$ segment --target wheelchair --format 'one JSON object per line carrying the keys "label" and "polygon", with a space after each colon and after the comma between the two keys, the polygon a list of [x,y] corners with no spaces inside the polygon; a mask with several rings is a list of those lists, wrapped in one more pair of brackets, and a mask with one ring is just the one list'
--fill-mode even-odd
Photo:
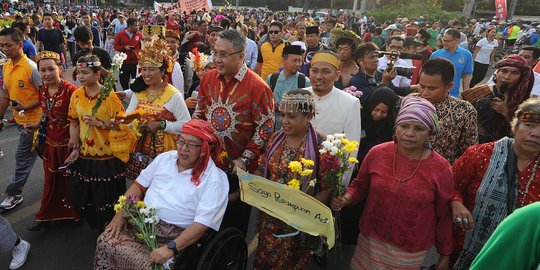
{"label": "wheelchair", "polygon": [[242,270],[246,269],[247,259],[247,244],[241,231],[233,227],[223,229],[218,232],[214,231],[207,232],[199,241],[185,249],[176,257],[176,262],[173,269],[178,270]]}

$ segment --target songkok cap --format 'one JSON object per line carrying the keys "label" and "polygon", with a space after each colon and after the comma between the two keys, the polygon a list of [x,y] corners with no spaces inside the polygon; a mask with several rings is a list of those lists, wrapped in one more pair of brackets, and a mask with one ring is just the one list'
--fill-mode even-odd
{"label": "songkok cap", "polygon": [[300,46],[303,52],[307,51],[306,50],[306,46],[304,42],[300,41],[295,41],[291,43],[291,45],[296,46]]}
{"label": "songkok cap", "polygon": [[306,28],[306,35],[311,34],[318,34],[320,33],[319,28],[318,26],[310,26]]}
{"label": "songkok cap", "polygon": [[291,54],[298,55],[302,55],[302,50],[301,46],[295,45],[287,45],[289,46],[285,46],[283,50],[282,55],[283,56]]}

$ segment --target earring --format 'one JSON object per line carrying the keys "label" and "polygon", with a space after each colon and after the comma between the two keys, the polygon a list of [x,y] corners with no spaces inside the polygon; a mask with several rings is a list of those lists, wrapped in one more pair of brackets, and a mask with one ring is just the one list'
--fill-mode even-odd
{"label": "earring", "polygon": [[431,150],[431,145],[429,141],[427,139],[424,143],[424,148],[428,150]]}

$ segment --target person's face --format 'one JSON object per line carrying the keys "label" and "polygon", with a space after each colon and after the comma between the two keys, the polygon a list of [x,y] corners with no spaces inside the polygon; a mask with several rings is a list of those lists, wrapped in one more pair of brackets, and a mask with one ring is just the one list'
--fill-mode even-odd
{"label": "person's face", "polygon": [[136,33],[138,30],[138,23],[136,20],[133,24],[128,27],[128,31],[132,33]]}
{"label": "person's face", "polygon": [[43,17],[43,26],[46,27],[51,27],[53,24],[53,18],[50,16],[47,16]]}
{"label": "person's face", "polygon": [[60,69],[59,67],[53,59],[46,59],[39,61],[38,68],[38,70],[43,81],[48,84],[55,84],[59,82],[60,82]]}
{"label": "person's face", "polygon": [[283,34],[279,26],[271,26],[269,30],[269,36],[270,40],[272,43],[276,43],[280,41],[282,38]]}
{"label": "person's face", "polygon": [[239,70],[239,68],[244,59],[245,53],[241,51],[234,50],[233,44],[229,40],[218,37],[215,44],[213,57],[213,61],[219,74],[225,76],[234,76]]}
{"label": "person's face", "polygon": [[421,72],[419,83],[420,87],[419,93],[420,92],[421,97],[426,99],[434,104],[442,101],[448,96],[450,89],[454,86],[453,82],[447,85],[445,85],[440,74],[433,75],[429,75]]}
{"label": "person's face", "polygon": [[83,17],[82,15],[82,19],[81,17],[83,23],[88,26],[89,24],[90,26],[91,20],[91,19],[89,15],[84,15]]}
{"label": "person's face", "polygon": [[306,42],[308,47],[313,48],[317,46],[318,46],[319,42],[319,36],[316,34],[308,34],[306,37]]}
{"label": "person's face", "polygon": [[410,121],[408,122],[403,122],[396,125],[396,137],[398,142],[398,146],[405,150],[412,151],[416,151],[422,149],[426,140],[428,139],[429,135],[429,131],[427,127],[420,122],[416,121]]}
{"label": "person's face", "polygon": [[22,42],[17,43],[10,37],[12,36],[0,36],[0,47],[2,51],[8,58],[13,59],[14,59],[22,55]]}
{"label": "person's face", "polygon": [[368,54],[361,58],[359,62],[366,72],[370,73],[376,70],[378,66],[379,60],[378,53],[374,52],[372,52]]}
{"label": "person's face", "polygon": [[334,82],[339,78],[340,72],[332,65],[328,63],[324,62],[318,62],[311,65],[309,75],[313,91],[321,93],[322,92],[330,91],[333,87]]}
{"label": "person's face", "polygon": [[459,44],[459,42],[460,38],[456,38],[450,35],[446,34],[445,34],[442,39],[442,41],[444,49],[449,50],[455,50]]}
{"label": "person's face", "polygon": [[81,83],[82,86],[86,86],[95,85],[98,81],[100,72],[93,72],[95,71],[91,69],[93,68],[83,67],[77,67],[76,70],[76,76],[77,80]]}
{"label": "person's face", "polygon": [[540,123],[526,122],[521,122],[517,127],[515,131],[515,143],[516,147],[520,149],[522,152],[535,153],[540,152]]}
{"label": "person's face", "polygon": [[76,42],[78,46],[82,49],[88,49],[92,47],[92,40],[90,40],[87,42],[78,41]]}
{"label": "person's face", "polygon": [[280,123],[283,129],[283,131],[287,136],[304,134],[308,128],[310,120],[311,120],[312,116],[311,114],[306,114],[299,112],[281,112]]}
{"label": "person's face", "polygon": [[202,68],[197,68],[195,72],[198,78],[201,79],[204,75],[206,72],[206,70]]}
{"label": "person's face", "polygon": [[188,169],[193,168],[199,157],[201,149],[202,144],[202,140],[192,135],[186,134],[180,134],[177,140],[177,147],[178,161],[180,166],[184,169]]}
{"label": "person's face", "polygon": [[497,33],[496,29],[490,29],[489,31],[488,29],[487,37],[489,38],[493,38],[495,37]]}
{"label": "person's face", "polygon": [[532,68],[534,68],[536,64],[537,64],[539,60],[538,59],[534,59],[533,55],[533,51],[527,50],[521,50],[519,53],[519,55],[523,57],[527,62],[528,65]]}
{"label": "person's face", "polygon": [[329,32],[336,26],[332,23],[327,23],[325,24],[326,26],[326,31]]}
{"label": "person's face", "polygon": [[386,47],[387,52],[397,51],[402,52],[404,50],[403,41],[395,40],[391,40],[391,41],[387,47]]}
{"label": "person's face", "polygon": [[118,18],[121,24],[123,24],[125,22],[125,18],[122,16],[121,16]]}
{"label": "person's face", "polygon": [[206,33],[208,30],[208,23],[205,22],[205,23],[200,24],[198,28],[198,31],[202,33]]}
{"label": "person's face", "polygon": [[350,44],[342,44],[337,47],[337,51],[340,61],[347,61],[351,59],[352,58],[353,50],[353,46]]}
{"label": "person's face", "polygon": [[324,24],[324,23],[320,25],[319,28],[320,32],[323,33],[327,32],[328,30],[326,24]]}
{"label": "person's face", "polygon": [[23,17],[23,23],[28,24],[32,23],[31,22],[31,19],[28,17]]}
{"label": "person's face", "polygon": [[392,37],[395,36],[401,36],[403,32],[399,29],[397,29],[392,32]]}
{"label": "person's face", "polygon": [[172,51],[173,55],[178,50],[179,46],[179,40],[173,37],[168,37],[166,38],[168,47],[170,51]]}
{"label": "person's face", "polygon": [[383,120],[388,117],[389,111],[389,106],[383,103],[380,103],[372,110],[371,115],[373,121],[377,122]]}
{"label": "person's face", "polygon": [[496,75],[497,83],[497,88],[500,89],[503,84],[508,84],[509,88],[513,88],[516,84],[517,85],[520,79],[521,75],[521,73],[519,69],[512,67],[502,67],[497,70]]}
{"label": "person's face", "polygon": [[150,86],[156,86],[160,85],[163,81],[164,71],[160,70],[160,68],[151,66],[145,64],[140,68],[141,76],[142,76],[145,83],[146,84]]}
{"label": "person's face", "polygon": [[283,62],[284,70],[285,70],[292,74],[296,73],[300,68],[302,64],[302,57],[301,55],[289,54],[283,58]]}
{"label": "person's face", "polygon": [[299,36],[303,36],[305,34],[306,30],[306,26],[303,24],[301,24],[297,26],[297,32]]}
{"label": "person's face", "polygon": [[215,47],[215,44],[218,37],[219,33],[218,31],[214,31],[210,33],[209,36],[208,40],[209,44],[211,47]]}

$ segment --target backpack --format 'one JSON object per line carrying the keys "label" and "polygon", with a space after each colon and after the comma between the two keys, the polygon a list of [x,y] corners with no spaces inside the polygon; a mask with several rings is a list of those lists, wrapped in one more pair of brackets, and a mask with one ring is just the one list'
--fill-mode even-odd
{"label": "backpack", "polygon": [[[272,91],[273,92],[277,82],[280,72],[275,72],[277,73],[273,73],[270,78],[270,87]],[[306,77],[304,74],[300,73],[298,75],[298,85],[297,83],[298,88],[304,88],[306,83]]]}

